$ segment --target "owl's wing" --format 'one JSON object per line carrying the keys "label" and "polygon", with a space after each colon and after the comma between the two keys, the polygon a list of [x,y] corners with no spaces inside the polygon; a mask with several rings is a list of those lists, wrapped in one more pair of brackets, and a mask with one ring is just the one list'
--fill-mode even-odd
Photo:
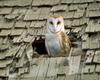
{"label": "owl's wing", "polygon": [[65,53],[68,54],[67,57],[69,54],[69,53],[71,46],[71,42],[68,36],[65,32],[61,32],[62,42],[63,48]]}

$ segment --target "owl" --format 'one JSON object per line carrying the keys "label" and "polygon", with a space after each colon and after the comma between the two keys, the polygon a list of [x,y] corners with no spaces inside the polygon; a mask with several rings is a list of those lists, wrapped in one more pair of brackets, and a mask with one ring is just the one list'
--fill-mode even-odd
{"label": "owl", "polygon": [[55,57],[64,56],[68,56],[69,54],[70,49],[71,45],[70,39],[69,38],[65,31],[64,25],[64,21],[63,17],[59,16],[61,17],[52,17],[47,20],[47,34],[45,36],[45,44],[47,51],[49,55],[50,56]]}

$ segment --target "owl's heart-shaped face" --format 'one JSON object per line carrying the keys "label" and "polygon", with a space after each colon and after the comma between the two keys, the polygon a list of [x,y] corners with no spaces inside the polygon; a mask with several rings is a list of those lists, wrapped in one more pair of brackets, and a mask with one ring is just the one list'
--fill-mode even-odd
{"label": "owl's heart-shaped face", "polygon": [[64,30],[64,21],[62,17],[52,18],[54,17],[50,18],[49,18],[47,22],[47,25],[48,31],[53,33],[57,33]]}

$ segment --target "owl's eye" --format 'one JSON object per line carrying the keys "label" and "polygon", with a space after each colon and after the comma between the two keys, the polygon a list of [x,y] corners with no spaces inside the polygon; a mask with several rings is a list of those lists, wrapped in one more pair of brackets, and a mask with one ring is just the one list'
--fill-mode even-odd
{"label": "owl's eye", "polygon": [[58,21],[57,24],[58,25],[62,22]]}
{"label": "owl's eye", "polygon": [[53,22],[52,21],[48,22],[52,25],[53,25]]}

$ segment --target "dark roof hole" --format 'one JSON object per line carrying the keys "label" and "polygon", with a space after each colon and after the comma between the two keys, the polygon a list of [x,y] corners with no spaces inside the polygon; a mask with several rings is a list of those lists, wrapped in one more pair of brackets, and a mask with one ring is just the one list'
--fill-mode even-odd
{"label": "dark roof hole", "polygon": [[33,53],[33,56],[38,55],[47,55],[48,54],[45,46],[45,38],[42,38],[42,36],[38,37],[35,37],[35,39],[32,44],[33,51],[36,51],[36,53]]}

